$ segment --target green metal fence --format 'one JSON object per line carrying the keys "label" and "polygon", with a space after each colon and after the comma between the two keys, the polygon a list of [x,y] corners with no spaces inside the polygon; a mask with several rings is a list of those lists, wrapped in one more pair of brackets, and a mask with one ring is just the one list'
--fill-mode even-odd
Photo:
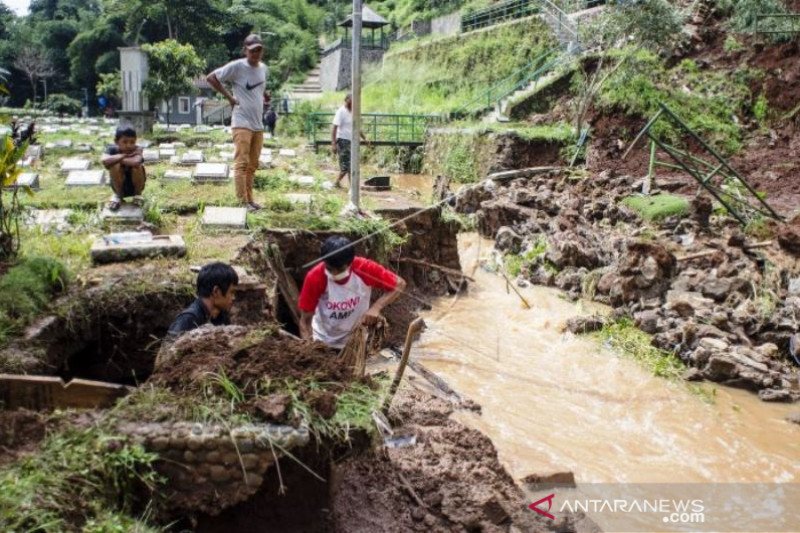
{"label": "green metal fence", "polygon": [[492,108],[506,97],[540,79],[562,62],[557,50],[552,49],[537,57],[524,67],[498,82],[486,90],[481,92],[475,98],[458,108],[452,115],[457,118],[484,112]]}
{"label": "green metal fence", "polygon": [[538,0],[507,0],[507,1],[495,4],[491,7],[485,8],[463,16],[461,22],[462,32],[467,32],[486,27],[505,21],[524,17],[532,15],[539,11]]}
{"label": "green metal fence", "polygon": [[[442,117],[437,115],[386,114],[377,113],[362,114],[362,131],[369,142],[374,145],[391,145],[414,146],[423,144],[427,128],[434,124],[442,123]],[[335,114],[328,112],[309,113],[306,123],[306,128],[310,143],[316,146],[329,144],[331,140],[332,121]]]}
{"label": "green metal fence", "polygon": [[754,30],[756,34],[786,35],[787,36],[800,34],[800,14],[795,13],[787,14],[776,13],[772,14],[762,14],[756,15],[755,19]]}

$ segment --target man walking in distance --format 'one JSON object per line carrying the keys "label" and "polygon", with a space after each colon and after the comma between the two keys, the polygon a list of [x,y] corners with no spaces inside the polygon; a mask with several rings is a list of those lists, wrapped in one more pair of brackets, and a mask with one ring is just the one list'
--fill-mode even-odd
{"label": "man walking in distance", "polygon": [[[349,176],[351,168],[351,152],[352,130],[353,119],[352,116],[352,97],[348,93],[343,104],[337,111],[333,120],[332,139],[331,150],[333,154],[338,154],[340,172],[334,185],[338,188],[345,175]],[[362,131],[360,134],[362,141],[368,142]]]}
{"label": "man walking in distance", "polygon": [[[234,173],[237,197],[251,211],[260,210],[261,206],[254,201],[253,192],[254,174],[258,167],[263,143],[264,126],[263,117],[265,86],[268,73],[267,68],[261,61],[263,54],[263,43],[259,35],[251,34],[245,39],[243,48],[244,58],[230,62],[209,74],[207,80],[211,86],[228,100],[233,108],[232,119],[233,141],[235,146],[234,163]],[[223,84],[229,84],[232,88],[232,95]]]}

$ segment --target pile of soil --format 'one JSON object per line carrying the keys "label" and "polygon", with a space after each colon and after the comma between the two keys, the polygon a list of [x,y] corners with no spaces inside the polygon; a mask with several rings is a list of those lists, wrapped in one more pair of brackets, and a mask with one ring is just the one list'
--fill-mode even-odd
{"label": "pile of soil", "polygon": [[[286,419],[290,398],[285,392],[254,398],[266,381],[294,380],[305,383],[312,381],[326,384],[325,390],[301,390],[300,394],[322,418],[330,418],[336,411],[335,393],[354,380],[352,369],[344,365],[337,353],[321,343],[301,341],[272,332],[239,326],[221,327],[206,327],[187,333],[170,345],[164,347],[157,358],[156,367],[148,383],[166,387],[181,394],[190,395],[200,394],[209,381],[210,375],[223,376],[231,381],[249,398],[240,408],[265,421],[292,422]],[[369,378],[357,378],[370,383]]]}
{"label": "pile of soil", "polygon": [[566,531],[589,531],[597,529],[583,517],[566,517],[568,523],[550,521],[529,510],[523,493],[499,462],[495,448],[486,436],[451,419],[453,408],[450,404],[420,391],[405,386],[394,400],[395,421],[403,424],[396,432],[416,435],[416,445],[367,453],[346,460],[334,466],[332,476],[332,517],[335,531],[361,532],[384,531]]}
{"label": "pile of soil", "polygon": [[40,413],[23,409],[14,410],[0,410],[0,466],[15,462],[23,456],[35,452],[44,438],[46,431],[46,417]]}

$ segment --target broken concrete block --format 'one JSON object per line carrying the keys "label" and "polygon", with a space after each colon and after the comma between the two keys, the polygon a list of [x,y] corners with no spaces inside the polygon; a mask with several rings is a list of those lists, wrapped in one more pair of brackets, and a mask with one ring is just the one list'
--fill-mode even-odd
{"label": "broken concrete block", "polygon": [[39,227],[44,231],[63,231],[69,228],[69,224],[68,220],[72,212],[70,209],[57,209],[53,210],[35,210],[31,219],[30,223]]}
{"label": "broken concrete block", "polygon": [[87,159],[65,159],[61,161],[60,168],[61,172],[68,173],[72,171],[88,171],[91,165],[91,161]]}
{"label": "broken concrete block", "polygon": [[181,257],[186,254],[186,248],[183,238],[179,235],[161,235],[155,236],[146,232],[127,232],[110,234],[96,240],[91,249],[92,260],[96,263],[103,263],[120,262],[149,257],[164,256]]}
{"label": "broken concrete block", "polygon": [[144,217],[142,208],[132,203],[122,203],[115,212],[105,207],[101,215],[101,219],[107,224],[112,225],[138,225],[143,221]]}
{"label": "broken concrete block", "polygon": [[220,182],[228,180],[228,165],[224,163],[201,163],[196,166],[194,173],[194,180],[198,182]]}
{"label": "broken concrete block", "polygon": [[164,179],[173,180],[191,180],[194,173],[190,170],[168,169],[164,175]]}
{"label": "broken concrete block", "polygon": [[203,163],[205,160],[202,151],[196,150],[188,150],[181,158],[181,163],[186,164],[194,164]]}
{"label": "broken concrete block", "polygon": [[69,172],[66,182],[67,187],[76,186],[99,186],[104,185],[106,176],[105,171],[101,170],[84,170],[82,171],[77,170]]}
{"label": "broken concrete block", "polygon": [[231,207],[206,207],[203,214],[202,225],[208,227],[235,229],[244,229],[246,226],[246,219],[247,211],[245,208]]}
{"label": "broken concrete block", "polygon": [[12,189],[18,187],[28,187],[34,190],[38,190],[40,186],[39,183],[39,173],[27,172],[19,175],[16,181],[13,185],[7,188]]}
{"label": "broken concrete block", "polygon": [[279,151],[279,155],[283,157],[292,158],[296,157],[296,151],[292,149],[280,149]]}

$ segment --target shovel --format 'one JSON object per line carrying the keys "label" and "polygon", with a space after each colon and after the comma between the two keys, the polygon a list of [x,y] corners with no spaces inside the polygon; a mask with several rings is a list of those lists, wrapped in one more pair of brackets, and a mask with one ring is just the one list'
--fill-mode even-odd
{"label": "shovel", "polygon": [[415,336],[419,333],[424,325],[424,320],[421,318],[416,318],[409,326],[400,363],[386,399],[385,398],[382,410],[384,414],[388,412],[389,406],[393,398],[402,379],[405,369],[407,365],[410,352]]}

